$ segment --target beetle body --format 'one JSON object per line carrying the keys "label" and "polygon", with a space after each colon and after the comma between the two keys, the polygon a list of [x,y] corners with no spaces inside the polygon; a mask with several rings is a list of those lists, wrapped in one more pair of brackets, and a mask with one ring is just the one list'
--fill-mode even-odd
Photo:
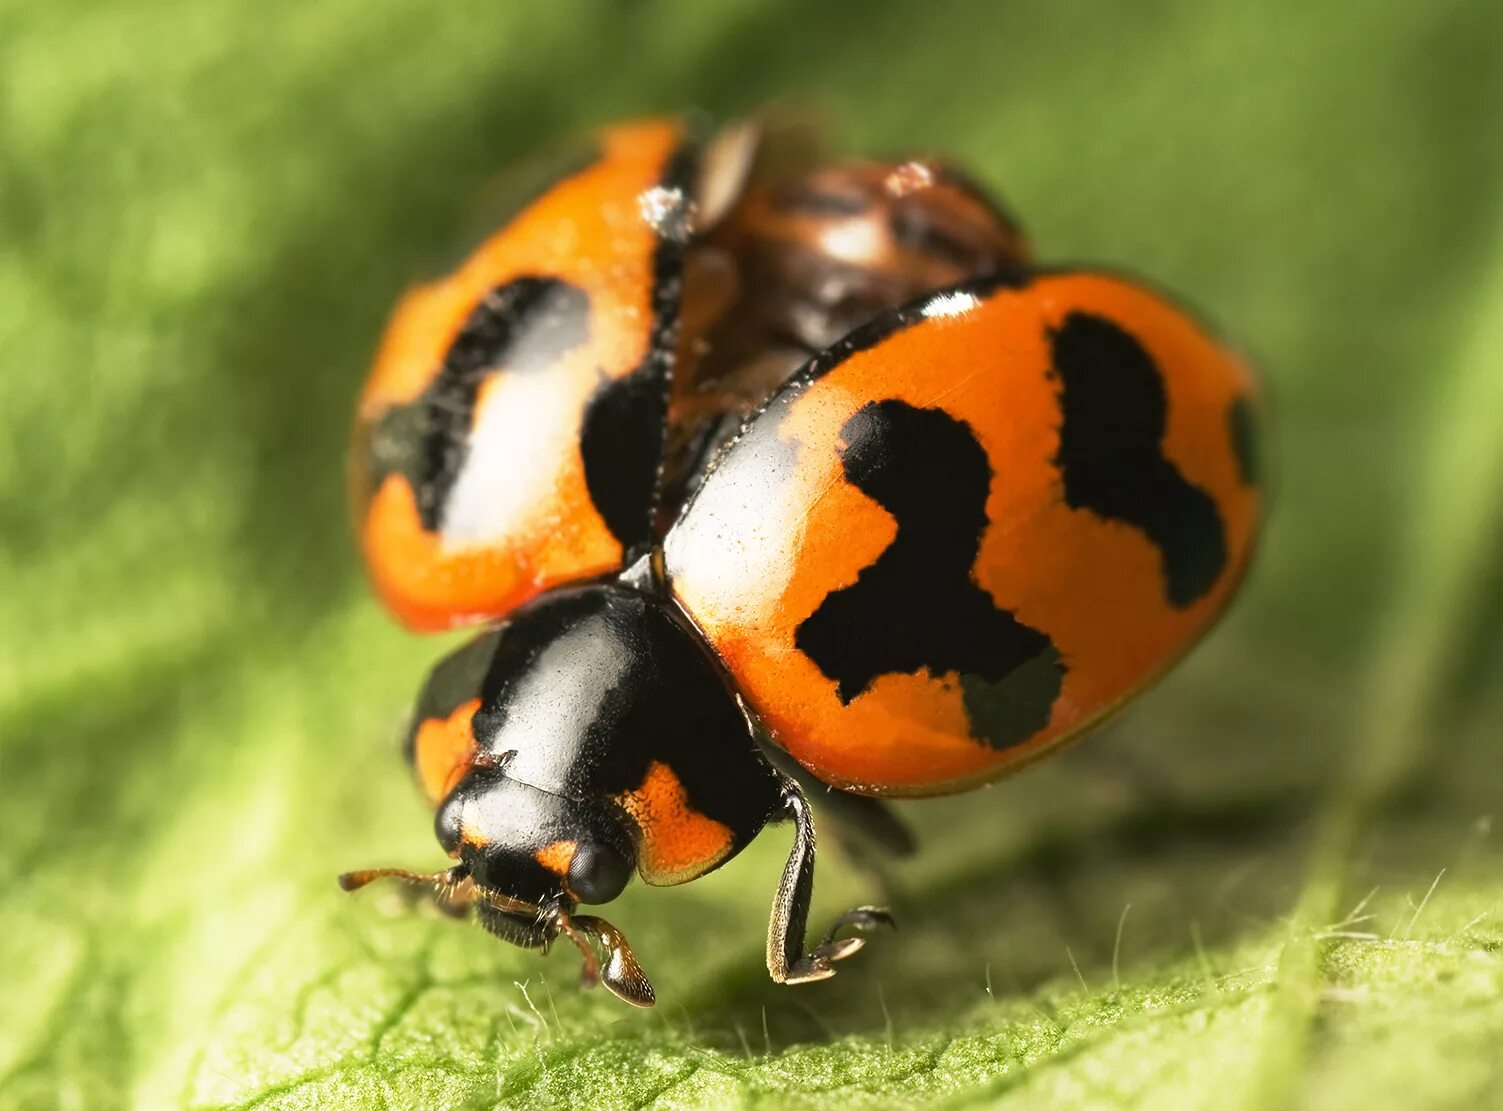
{"label": "beetle body", "polygon": [[[606,131],[595,160],[546,191],[448,278],[410,295],[399,308],[362,401],[355,451],[367,562],[391,609],[417,629],[483,622],[483,632],[436,667],[419,700],[408,748],[452,868],[429,879],[505,940],[539,947],[564,934],[585,954],[586,971],[635,1004],[653,993],[619,931],[576,907],[614,899],[634,872],[651,885],[687,882],[729,860],[773,820],[796,827],[768,930],[768,967],[780,983],[825,979],[887,915],[869,906],[847,913],[815,947],[803,941],[813,881],[814,824],[798,780],[821,784],[898,847],[904,839],[874,797],[946,793],[1009,773],[1075,737],[1150,684],[1210,626],[1232,597],[1255,543],[1260,504],[1251,444],[1258,392],[1250,370],[1180,306],[1136,281],[1096,271],[1036,269],[1017,225],[964,178],[932,161],[788,167],[746,128],[700,144],[682,124],[661,121]],[[382,869],[345,876],[350,888],[382,875],[415,874]]]}

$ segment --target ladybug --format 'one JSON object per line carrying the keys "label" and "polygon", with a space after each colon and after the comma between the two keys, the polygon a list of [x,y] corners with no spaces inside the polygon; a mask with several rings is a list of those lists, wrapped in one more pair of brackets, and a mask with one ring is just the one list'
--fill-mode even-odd
{"label": "ladybug", "polygon": [[432,875],[381,868],[341,876],[348,891],[385,876],[421,884],[507,942],[543,950],[563,935],[582,952],[585,974],[631,1004],[650,1006],[655,994],[620,930],[578,906],[612,901],[635,874],[651,886],[684,883],[725,864],[770,823],[792,822],[793,847],[772,901],[767,968],[779,984],[825,980],[889,914],[869,905],[843,913],[816,944],[805,940],[814,875],[815,827],[806,789],[833,803],[830,814],[895,852],[912,844],[881,798],[954,793],[1017,770],[1081,734],[1161,676],[1225,610],[1249,562],[1261,510],[1253,453],[1258,387],[1248,366],[1177,302],[1124,275],[1036,265],[1018,223],[968,179],[935,159],[825,164],[778,126],[744,124],[705,138],[681,120],[663,118],[604,129],[589,156],[541,193],[447,277],[409,292],[396,309],[360,402],[353,454],[362,547],[379,595],[413,629],[484,626],[433,670],[419,698],[406,749],[452,867]]}

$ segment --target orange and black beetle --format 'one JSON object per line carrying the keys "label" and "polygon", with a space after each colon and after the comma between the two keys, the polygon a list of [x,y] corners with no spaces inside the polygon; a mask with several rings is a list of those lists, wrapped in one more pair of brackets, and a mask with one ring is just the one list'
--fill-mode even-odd
{"label": "orange and black beetle", "polygon": [[766,961],[776,982],[826,979],[886,912],[863,906],[841,916],[819,945],[805,946],[816,837],[801,781],[835,790],[843,813],[892,850],[907,848],[907,834],[875,796],[946,794],[1009,773],[1077,735],[1155,680],[1223,611],[1243,573],[1258,530],[1259,496],[1251,458],[1257,387],[1249,369],[1179,306],[1136,282],[1101,272],[1036,267],[1018,225],[968,180],[934,160],[816,165],[764,128],[737,126],[701,143],[681,121],[657,120],[605,129],[589,158],[533,200],[448,277],[410,292],[398,307],[361,400],[354,455],[363,547],[380,595],[407,624],[423,630],[486,621],[487,629],[435,668],[419,700],[408,749],[453,868],[431,876],[384,868],[341,877],[350,890],[382,875],[429,883],[504,940],[540,948],[564,934],[584,953],[587,978],[642,1006],[654,995],[619,931],[576,907],[613,900],[635,873],[654,886],[686,882],[728,861],[770,821],[793,820],[795,843],[773,902]]}

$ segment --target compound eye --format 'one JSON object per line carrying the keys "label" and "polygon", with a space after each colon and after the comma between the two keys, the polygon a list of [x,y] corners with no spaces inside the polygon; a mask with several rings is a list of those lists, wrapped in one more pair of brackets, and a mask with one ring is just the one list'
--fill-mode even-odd
{"label": "compound eye", "polygon": [[445,852],[452,856],[458,853],[461,837],[461,823],[462,801],[457,792],[450,795],[439,808],[435,815],[435,831],[438,841]]}
{"label": "compound eye", "polygon": [[568,872],[568,888],[582,903],[595,904],[609,902],[620,894],[630,878],[632,865],[621,853],[605,843],[586,843],[580,844],[573,856]]}

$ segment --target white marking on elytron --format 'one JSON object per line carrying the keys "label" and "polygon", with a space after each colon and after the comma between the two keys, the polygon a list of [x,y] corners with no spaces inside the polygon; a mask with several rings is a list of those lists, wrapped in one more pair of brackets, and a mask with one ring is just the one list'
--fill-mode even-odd
{"label": "white marking on elytron", "polygon": [[969,292],[959,291],[936,295],[921,308],[922,315],[927,319],[956,317],[975,309],[980,303],[978,298]]}
{"label": "white marking on elytron", "polygon": [[579,435],[580,410],[560,395],[559,382],[548,373],[502,372],[487,381],[478,403],[479,410],[469,442],[469,454],[446,504],[441,529],[447,547],[462,548],[498,540],[549,513],[554,491],[550,481],[556,463],[569,458]]}
{"label": "white marking on elytron", "polygon": [[792,576],[802,538],[804,508],[810,503],[801,488],[818,479],[805,466],[784,474],[793,452],[772,427],[764,427],[741,441],[704,483],[691,509],[667,537],[666,554],[670,575],[681,574],[692,587],[695,604],[718,620],[755,624],[766,619],[762,607],[782,596]]}

